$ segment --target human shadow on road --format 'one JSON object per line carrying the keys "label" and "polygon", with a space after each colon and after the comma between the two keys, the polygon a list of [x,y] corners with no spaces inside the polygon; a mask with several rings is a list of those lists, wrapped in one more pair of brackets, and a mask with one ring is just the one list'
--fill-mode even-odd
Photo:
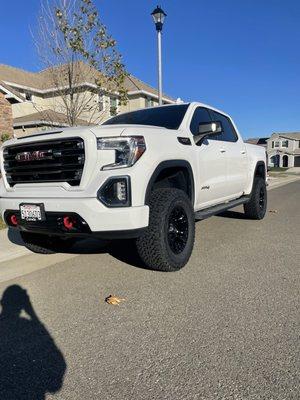
{"label": "human shadow on road", "polygon": [[[0,316],[0,399],[3,400],[44,400],[47,393],[56,393],[61,389],[66,368],[66,363],[61,352],[57,347],[53,339],[36,314],[26,291],[18,285],[10,285],[4,292],[0,301],[2,308]],[[23,311],[27,317],[20,316]]]}

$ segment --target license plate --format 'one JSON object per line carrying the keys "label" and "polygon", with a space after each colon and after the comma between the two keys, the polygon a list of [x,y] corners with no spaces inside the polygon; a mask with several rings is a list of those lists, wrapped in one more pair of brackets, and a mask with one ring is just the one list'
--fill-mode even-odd
{"label": "license plate", "polygon": [[45,220],[45,216],[44,205],[42,204],[21,204],[20,207],[20,214],[21,220],[26,221],[34,222],[39,221],[43,221]]}

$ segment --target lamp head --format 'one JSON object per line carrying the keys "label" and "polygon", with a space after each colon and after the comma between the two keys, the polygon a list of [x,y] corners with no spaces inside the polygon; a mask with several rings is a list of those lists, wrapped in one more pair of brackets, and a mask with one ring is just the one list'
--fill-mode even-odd
{"label": "lamp head", "polygon": [[162,29],[165,18],[167,15],[162,9],[160,6],[157,6],[153,11],[151,14],[153,18],[156,28],[157,31],[162,31]]}

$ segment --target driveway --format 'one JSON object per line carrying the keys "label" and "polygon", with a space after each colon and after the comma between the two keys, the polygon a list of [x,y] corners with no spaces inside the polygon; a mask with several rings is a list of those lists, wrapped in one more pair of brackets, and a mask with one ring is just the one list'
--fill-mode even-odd
{"label": "driveway", "polygon": [[[95,243],[87,250],[83,243],[63,260],[53,265],[51,261],[43,268],[20,277],[0,283],[0,295],[3,307],[0,317],[0,400],[17,399],[76,399],[122,400],[127,399],[271,399],[299,399],[299,334],[300,196],[300,181],[269,191],[269,210],[277,210],[262,221],[249,221],[244,218],[240,208],[198,223],[195,248],[189,264],[178,273],[158,273],[141,268],[129,243],[117,243],[108,253]],[[20,258],[0,264],[0,270],[35,260],[35,264],[50,259],[46,256],[26,255]],[[111,293],[127,299],[119,307],[106,304],[104,300]]]}

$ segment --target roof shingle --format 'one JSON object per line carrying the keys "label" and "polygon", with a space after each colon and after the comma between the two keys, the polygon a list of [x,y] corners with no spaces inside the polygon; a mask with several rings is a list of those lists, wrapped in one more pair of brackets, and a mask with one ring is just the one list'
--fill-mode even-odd
{"label": "roof shingle", "polygon": [[[51,124],[51,123],[64,125],[68,126],[69,125],[68,120],[66,115],[62,113],[56,112],[50,109],[46,110],[44,110],[39,112],[33,113],[23,116],[15,118],[14,119],[14,127],[21,126],[24,124],[29,125],[27,124],[32,123],[34,125],[43,123],[46,124],[46,123]],[[78,119],[77,122],[81,125],[88,125],[88,122],[82,119]]]}
{"label": "roof shingle", "polygon": [[276,135],[289,139],[296,140],[300,140],[300,132],[275,132],[271,135],[274,136],[272,135]]}
{"label": "roof shingle", "polygon": [[[29,88],[33,90],[42,91],[54,89],[58,86],[56,80],[58,75],[60,77],[59,86],[63,86],[67,84],[67,73],[66,75],[67,64],[57,66],[53,69],[61,69],[60,74],[51,74],[51,67],[38,72],[30,72],[25,70],[2,64],[0,64],[0,79],[8,84],[10,83],[18,86]],[[79,85],[86,83],[95,85],[97,79],[103,79],[103,74],[87,64],[79,61],[75,66],[77,73],[75,73],[75,84]],[[147,92],[157,97],[159,92],[154,88],[132,75],[128,75],[125,80],[125,86],[128,91],[142,91]],[[175,100],[163,93],[163,97],[168,100],[173,101]],[[77,82],[76,79],[76,74],[77,76]]]}

